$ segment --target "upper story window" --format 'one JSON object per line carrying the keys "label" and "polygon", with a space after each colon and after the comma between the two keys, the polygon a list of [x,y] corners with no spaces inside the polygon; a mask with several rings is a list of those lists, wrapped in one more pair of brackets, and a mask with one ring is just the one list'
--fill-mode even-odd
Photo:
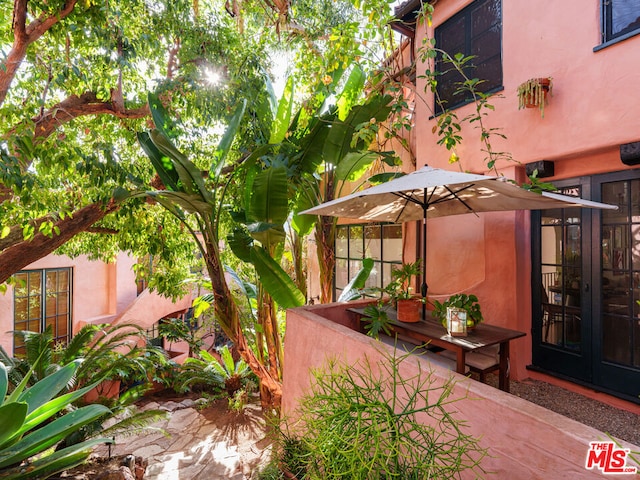
{"label": "upper story window", "polygon": [[[465,68],[465,74],[470,78],[477,78],[483,81],[477,88],[481,92],[488,93],[500,90],[502,86],[503,76],[502,69],[501,36],[502,24],[501,0],[476,0],[468,6],[435,29],[436,48],[444,51],[452,57],[459,53],[474,57]],[[458,92],[460,83],[464,80],[463,76],[448,63],[443,61],[440,55],[436,60],[436,70],[443,73],[438,78],[437,92],[446,109],[459,106],[468,102],[472,96],[467,92]],[[443,109],[440,105],[436,105],[436,113],[440,113]]]}
{"label": "upper story window", "polygon": [[[41,333],[45,331],[47,327],[51,327],[54,343],[67,343],[71,336],[71,268],[57,268],[55,269],[33,270],[20,272],[15,275],[16,283],[14,289],[14,330],[21,330]],[[24,345],[20,337],[15,337],[14,348],[14,354],[25,354]]]}
{"label": "upper story window", "polygon": [[615,39],[634,33],[640,33],[640,0],[602,0],[603,38],[603,42],[609,42]]}

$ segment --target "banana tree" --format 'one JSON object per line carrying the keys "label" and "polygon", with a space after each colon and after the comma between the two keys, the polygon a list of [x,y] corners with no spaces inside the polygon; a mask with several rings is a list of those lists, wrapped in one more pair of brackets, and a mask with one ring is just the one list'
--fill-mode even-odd
{"label": "banana tree", "polygon": [[[308,123],[302,134],[298,132],[299,126],[295,121],[291,127],[290,137],[300,151],[297,160],[303,173],[297,194],[295,212],[299,212],[311,206],[337,198],[345,185],[362,177],[375,159],[380,159],[391,165],[396,163],[395,155],[391,152],[376,152],[368,150],[377,133],[376,124],[386,119],[391,110],[391,96],[372,94],[360,105],[354,104],[360,97],[364,82],[363,74],[359,69],[354,68],[335,106],[318,112]],[[293,225],[300,233],[308,231],[310,224],[314,226],[321,287],[321,303],[327,303],[332,300],[333,276],[335,265],[334,238],[337,219],[330,217],[319,217],[313,220],[294,215]]]}
{"label": "banana tree", "polygon": [[263,362],[269,365],[270,372],[275,377],[281,380],[283,361],[283,348],[278,326],[277,307],[288,308],[304,304],[305,298],[293,281],[280,265],[284,248],[285,236],[284,226],[289,214],[288,190],[289,181],[285,167],[268,167],[253,176],[248,174],[244,190],[249,206],[243,211],[235,211],[235,218],[242,221],[244,228],[237,228],[229,238],[229,244],[238,258],[253,265],[258,275],[258,293],[257,322],[260,328],[256,332],[256,351],[258,355],[267,354],[268,358],[262,358]]}
{"label": "banana tree", "polygon": [[[237,108],[220,143],[209,169],[206,182],[202,173],[171,141],[162,127],[167,124],[166,113],[156,97],[150,95],[149,101],[156,128],[138,135],[139,140],[166,189],[134,193],[122,192],[126,196],[147,196],[156,201],[181,221],[192,236],[204,260],[210,279],[214,298],[213,305],[215,315],[223,331],[234,343],[240,354],[260,380],[262,405],[266,407],[279,406],[281,394],[281,377],[279,370],[281,356],[274,316],[260,317],[254,330],[263,330],[270,362],[262,357],[262,349],[252,350],[242,329],[241,313],[225,277],[225,268],[221,259],[219,230],[221,217],[224,213],[225,194],[229,179],[224,176],[223,169],[233,138],[246,109],[246,102]],[[284,308],[301,305],[305,300],[272,255],[280,242],[282,217],[279,211],[281,201],[274,200],[260,205],[254,202],[248,218],[254,218],[257,224],[253,234],[260,239],[260,244],[248,245],[245,254],[254,266],[262,285],[269,289],[270,296]],[[270,189],[272,180],[278,177],[277,171],[254,177],[252,184],[257,192]],[[245,160],[245,164],[250,165],[267,150],[258,148]]]}

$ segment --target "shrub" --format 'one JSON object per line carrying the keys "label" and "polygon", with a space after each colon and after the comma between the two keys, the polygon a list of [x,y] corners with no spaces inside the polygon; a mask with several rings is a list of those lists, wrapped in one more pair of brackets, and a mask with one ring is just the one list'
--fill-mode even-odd
{"label": "shrub", "polygon": [[[455,419],[450,410],[456,399],[451,398],[453,380],[446,381],[444,385],[437,385],[430,372],[421,371],[412,378],[402,378],[398,367],[409,354],[399,356],[383,353],[383,358],[374,368],[366,359],[355,365],[341,365],[334,361],[329,362],[325,369],[315,371],[310,392],[301,399],[296,415],[299,420],[292,424],[286,421],[281,425],[280,462],[299,478],[312,479],[348,478],[352,480],[458,478],[462,471],[471,469],[476,476],[481,471],[480,462],[486,453],[476,438],[464,433],[464,422]],[[296,432],[294,436],[284,432]],[[428,417],[429,423],[422,423]]]}

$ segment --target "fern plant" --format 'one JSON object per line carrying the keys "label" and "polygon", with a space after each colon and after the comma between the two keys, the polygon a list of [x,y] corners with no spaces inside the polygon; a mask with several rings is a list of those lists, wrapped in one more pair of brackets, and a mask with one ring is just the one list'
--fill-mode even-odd
{"label": "fern plant", "polygon": [[190,358],[186,359],[183,365],[183,371],[179,374],[183,380],[181,383],[181,389],[184,390],[197,386],[206,386],[214,388],[223,388],[231,398],[236,391],[240,390],[245,382],[249,377],[251,372],[245,361],[241,359],[236,362],[234,360],[229,347],[226,345],[218,349],[219,359],[208,351],[202,349],[199,353],[199,358]]}

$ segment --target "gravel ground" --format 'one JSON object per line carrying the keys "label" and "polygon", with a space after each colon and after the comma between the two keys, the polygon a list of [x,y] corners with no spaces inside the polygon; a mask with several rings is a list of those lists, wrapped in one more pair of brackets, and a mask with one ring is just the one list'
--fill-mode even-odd
{"label": "gravel ground", "polygon": [[[510,393],[555,412],[628,442],[640,446],[640,415],[602,403],[598,401],[547,383],[530,379],[521,382],[510,380]],[[497,383],[497,377],[493,375],[487,375],[487,383]]]}

